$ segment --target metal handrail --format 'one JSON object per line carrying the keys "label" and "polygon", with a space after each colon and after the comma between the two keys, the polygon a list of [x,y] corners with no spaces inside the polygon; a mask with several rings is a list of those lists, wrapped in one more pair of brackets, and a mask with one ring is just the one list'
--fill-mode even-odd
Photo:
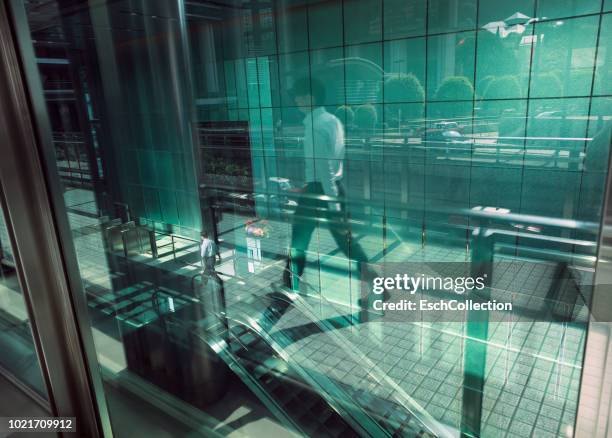
{"label": "metal handrail", "polygon": [[[341,388],[328,377],[320,373],[315,377],[296,361],[291,361],[290,363],[294,366],[299,375],[312,386],[316,388],[319,387],[318,394],[327,401],[328,405],[338,413],[357,430],[362,430],[364,436],[391,436],[376,421]],[[289,358],[285,351],[285,347],[272,336],[263,329],[260,324],[249,315],[241,311],[238,320],[235,316],[229,319],[240,324],[248,327],[252,330],[274,351],[284,360],[289,363]],[[350,405],[358,408],[359,413],[363,415],[367,420],[359,419],[353,419],[351,412],[353,409],[342,405]],[[282,343],[290,343],[281,333],[277,332],[275,334],[281,338]],[[373,435],[374,430],[378,433]]]}
{"label": "metal handrail", "polygon": [[[599,232],[599,223],[593,222],[555,218],[534,215],[488,210],[484,207],[478,207],[461,209],[441,208],[428,208],[427,211],[433,214],[458,215],[468,218],[492,220],[503,223],[537,225],[546,226],[591,232]],[[308,199],[326,202],[339,202],[354,205],[374,208],[379,207],[389,207],[384,202],[373,200],[367,200],[351,199],[349,202],[344,198],[308,193],[296,193],[288,191],[282,191],[283,196],[295,199]],[[412,212],[419,212],[423,210],[407,207],[403,207],[401,204],[392,206],[394,210]],[[222,192],[245,192],[239,189],[232,190],[222,187],[211,187],[211,189]],[[278,195],[280,192],[258,191],[257,194],[272,195]],[[314,208],[314,210],[325,210],[322,208]]]}
{"label": "metal handrail", "polygon": [[[428,428],[435,432],[439,436],[443,436],[448,433],[437,426],[435,419],[428,413],[398,385],[383,372],[379,368],[378,366],[356,348],[352,347],[353,344],[335,330],[335,327],[331,326],[329,322],[322,320],[310,309],[310,305],[297,293],[290,293],[282,288],[277,288],[273,291],[279,293],[275,298],[279,299],[292,306],[299,305],[298,310],[309,320],[315,323],[319,328],[335,338],[335,341],[341,350],[344,350],[350,357],[358,357],[355,363],[365,363],[369,370],[369,374],[378,381],[382,381],[394,388],[394,394],[401,399],[401,406],[408,410],[410,413]],[[306,281],[303,280],[303,276],[299,276],[283,265],[282,269],[298,277],[300,285],[304,284],[311,290],[316,291],[316,289]],[[321,300],[328,306],[335,309],[335,305],[318,293],[317,298]],[[237,256],[238,259],[249,259],[244,256]],[[345,318],[351,315],[339,315]],[[418,417],[414,411],[419,413]]]}

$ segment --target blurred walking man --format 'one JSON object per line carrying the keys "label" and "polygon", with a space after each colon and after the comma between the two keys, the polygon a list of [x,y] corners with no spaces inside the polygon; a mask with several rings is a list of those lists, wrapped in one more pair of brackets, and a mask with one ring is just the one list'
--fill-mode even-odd
{"label": "blurred walking man", "polygon": [[202,265],[202,274],[210,274],[214,273],[215,259],[216,256],[220,257],[216,243],[211,239],[209,237],[208,232],[204,231],[201,235],[200,253]]}
{"label": "blurred walking man", "polygon": [[[322,83],[314,79],[310,80],[306,79],[297,80],[291,92],[296,105],[305,116],[304,120],[305,132],[303,141],[305,164],[305,185],[291,191],[307,195],[299,197],[293,220],[291,250],[283,280],[286,287],[299,291],[299,278],[303,273],[306,261],[305,253],[316,225],[315,218],[324,216],[328,221],[330,231],[338,247],[348,258],[359,262],[361,273],[366,269],[367,257],[360,245],[350,241],[351,234],[344,206],[345,190],[343,184],[343,163],[345,156],[345,136],[343,124],[336,116],[328,112],[323,105],[325,98],[325,90]],[[316,199],[321,195],[329,196],[331,200]]]}

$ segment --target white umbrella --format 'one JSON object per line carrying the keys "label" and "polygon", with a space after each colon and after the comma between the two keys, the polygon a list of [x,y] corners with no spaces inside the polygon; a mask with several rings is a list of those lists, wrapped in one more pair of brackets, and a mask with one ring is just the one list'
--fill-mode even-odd
{"label": "white umbrella", "polygon": [[505,29],[506,25],[507,24],[503,21],[494,21],[484,25],[482,28],[494,34],[498,34],[496,33],[501,32]]}
{"label": "white umbrella", "polygon": [[531,19],[532,18],[520,12],[516,12],[516,13],[505,19],[505,23],[510,25],[513,24],[523,24],[527,22],[527,21]]}
{"label": "white umbrella", "polygon": [[516,25],[508,27],[501,32],[500,35],[504,38],[510,34],[512,33],[521,34],[525,31],[525,26],[521,24],[516,24]]}

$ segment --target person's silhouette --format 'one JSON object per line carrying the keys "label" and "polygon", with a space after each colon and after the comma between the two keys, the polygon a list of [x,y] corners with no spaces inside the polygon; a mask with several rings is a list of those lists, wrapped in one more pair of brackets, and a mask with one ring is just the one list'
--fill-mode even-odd
{"label": "person's silhouette", "polygon": [[209,235],[207,231],[201,232],[200,253],[201,262],[202,270],[202,274],[211,275],[215,270],[215,257],[218,257],[220,261],[221,258],[216,244],[213,239],[209,238]]}
{"label": "person's silhouette", "polygon": [[[315,218],[324,217],[327,221],[331,233],[340,250],[349,258],[359,262],[362,274],[366,273],[367,257],[360,245],[350,239],[351,234],[345,211],[345,190],[343,184],[343,161],[345,157],[345,137],[343,124],[336,116],[326,111],[323,105],[325,98],[325,90],[321,82],[314,79],[310,80],[306,79],[297,80],[291,92],[296,105],[305,115],[304,121],[305,129],[304,139],[305,185],[291,191],[303,194],[298,197],[296,210],[293,218],[291,246],[284,277],[285,286],[294,290],[299,290],[299,279],[303,273],[306,261],[305,251],[308,247],[313,232],[317,223]],[[320,195],[329,196],[330,200],[319,199]]]}

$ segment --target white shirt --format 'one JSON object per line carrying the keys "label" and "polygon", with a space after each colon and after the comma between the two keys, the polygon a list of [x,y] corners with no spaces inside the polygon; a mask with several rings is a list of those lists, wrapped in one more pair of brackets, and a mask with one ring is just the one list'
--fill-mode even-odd
{"label": "white shirt", "polygon": [[345,154],[344,129],[340,119],[326,111],[324,107],[318,107],[306,116],[304,120],[305,132],[304,141],[305,175],[305,182],[320,182],[325,195],[334,197],[338,196],[338,190],[335,182],[341,179],[343,175],[343,162]]}
{"label": "white shirt", "polygon": [[201,258],[203,258],[214,257],[216,252],[216,245],[214,241],[210,239],[206,238],[203,238],[201,244],[200,248]]}

